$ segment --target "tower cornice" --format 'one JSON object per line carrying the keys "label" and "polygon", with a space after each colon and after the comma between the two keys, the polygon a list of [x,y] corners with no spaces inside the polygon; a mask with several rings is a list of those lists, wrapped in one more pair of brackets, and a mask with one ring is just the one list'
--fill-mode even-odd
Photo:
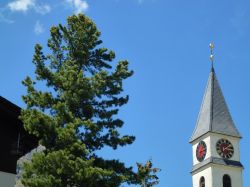
{"label": "tower cornice", "polygon": [[211,164],[221,165],[233,167],[236,167],[244,169],[244,168],[240,161],[229,160],[221,158],[213,157],[211,157],[207,159],[200,163],[193,166],[191,173],[193,173]]}
{"label": "tower cornice", "polygon": [[204,134],[191,141],[189,141],[190,144],[194,144],[197,140],[197,142],[212,134],[215,134],[224,136],[232,138],[241,139],[242,139],[242,137],[229,135],[222,133],[209,131]]}

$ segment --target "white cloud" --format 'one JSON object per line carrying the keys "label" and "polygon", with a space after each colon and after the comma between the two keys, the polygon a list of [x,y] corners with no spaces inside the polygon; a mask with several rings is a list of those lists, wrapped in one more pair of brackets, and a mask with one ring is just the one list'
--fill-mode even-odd
{"label": "white cloud", "polygon": [[14,0],[7,5],[10,10],[14,12],[18,11],[21,12],[26,12],[30,9],[32,9],[36,11],[37,13],[41,14],[45,14],[50,12],[51,8],[48,4],[37,4],[36,0]]}
{"label": "white cloud", "polygon": [[41,21],[37,21],[35,25],[34,30],[35,34],[39,35],[43,33],[44,31],[44,26],[39,22]]}
{"label": "white cloud", "polygon": [[8,5],[8,8],[9,6],[10,10],[15,11],[20,11],[25,12],[30,8],[34,6],[35,4],[34,0],[15,0],[17,1],[10,2]]}
{"label": "white cloud", "polygon": [[82,0],[66,0],[66,2],[70,4],[70,6],[74,8],[74,13],[77,14],[83,12],[87,10],[89,6],[87,2],[88,1]]}

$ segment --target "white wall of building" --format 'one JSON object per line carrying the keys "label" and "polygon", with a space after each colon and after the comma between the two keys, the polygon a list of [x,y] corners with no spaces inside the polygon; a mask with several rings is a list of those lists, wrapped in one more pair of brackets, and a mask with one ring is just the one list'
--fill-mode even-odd
{"label": "white wall of building", "polygon": [[0,170],[0,187],[14,187],[15,185],[15,174],[13,174],[2,172]]}
{"label": "white wall of building", "polygon": [[230,176],[231,180],[232,187],[242,187],[242,168],[219,165],[214,165],[212,168],[213,187],[222,187],[223,185],[223,176],[226,174]]}
{"label": "white wall of building", "polygon": [[201,170],[195,173],[193,173],[192,179],[193,183],[193,187],[200,187],[200,183],[199,185],[201,177],[204,177],[205,179],[205,183],[206,187],[213,187],[212,184],[213,179],[212,178],[213,174],[212,176],[212,168],[207,166],[208,167],[203,168],[203,170]]}
{"label": "white wall of building", "polygon": [[192,177],[193,183],[193,187],[200,187],[200,185],[199,185],[201,177],[204,177],[205,179],[205,186],[208,187],[223,187],[223,176],[227,174],[228,175],[230,176],[231,180],[232,187],[241,187],[243,186],[242,181],[242,168],[235,167],[231,166],[218,165],[214,164],[210,164],[205,167],[193,173]]}
{"label": "white wall of building", "polygon": [[[231,179],[232,187],[242,187],[242,168],[238,167],[215,164],[210,163],[210,164],[199,169],[192,173],[193,187],[200,187],[199,183],[202,176],[205,178],[205,183],[206,187],[223,187],[223,176],[227,174],[228,175],[229,175]],[[208,133],[193,142],[192,143],[193,161],[193,165],[195,165],[201,163],[197,160],[196,156],[196,152],[197,146],[198,144],[201,140],[205,142],[207,146],[207,153],[205,159],[209,158],[210,157],[214,157],[221,158],[221,156],[217,154],[216,145],[218,141],[218,140],[223,138],[229,140],[232,144],[234,148],[234,153],[231,159],[229,160],[240,161],[240,151],[239,144],[240,138],[233,137],[215,133]]]}

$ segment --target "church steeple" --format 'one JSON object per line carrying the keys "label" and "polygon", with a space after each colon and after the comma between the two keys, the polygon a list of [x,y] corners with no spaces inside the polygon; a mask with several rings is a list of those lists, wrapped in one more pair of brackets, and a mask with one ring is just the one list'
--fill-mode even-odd
{"label": "church steeple", "polygon": [[233,121],[229,111],[217,79],[216,74],[214,70],[214,67],[212,66],[207,85],[203,100],[199,114],[196,126],[191,138],[190,141],[191,142],[203,135],[209,132],[211,132],[223,134],[240,138],[241,136],[239,132],[236,128]]}
{"label": "church steeple", "polygon": [[191,173],[192,175],[193,187],[243,187],[242,180],[242,176],[243,166],[240,161],[240,145],[239,145],[241,136],[239,132],[236,128],[229,111],[217,79],[213,64],[214,58],[213,51],[214,45],[210,44],[211,53],[210,57],[211,63],[212,63],[207,85],[203,99],[196,126],[191,137],[190,142],[192,145],[193,161],[193,165]]}

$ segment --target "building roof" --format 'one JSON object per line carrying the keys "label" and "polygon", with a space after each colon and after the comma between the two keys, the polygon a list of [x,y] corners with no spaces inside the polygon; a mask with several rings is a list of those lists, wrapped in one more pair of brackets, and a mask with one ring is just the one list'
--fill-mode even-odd
{"label": "building roof", "polygon": [[0,97],[0,110],[5,112],[9,114],[10,116],[18,118],[18,117],[20,114],[21,108],[18,106],[14,104],[8,100],[1,96]]}
{"label": "building roof", "polygon": [[205,92],[197,121],[197,123],[191,138],[189,142],[192,142],[201,136],[209,132],[219,133],[222,134],[231,136],[238,137],[240,138],[241,136],[239,132],[236,128],[233,121],[229,111],[225,100],[221,89],[220,87],[213,67],[212,67]]}

